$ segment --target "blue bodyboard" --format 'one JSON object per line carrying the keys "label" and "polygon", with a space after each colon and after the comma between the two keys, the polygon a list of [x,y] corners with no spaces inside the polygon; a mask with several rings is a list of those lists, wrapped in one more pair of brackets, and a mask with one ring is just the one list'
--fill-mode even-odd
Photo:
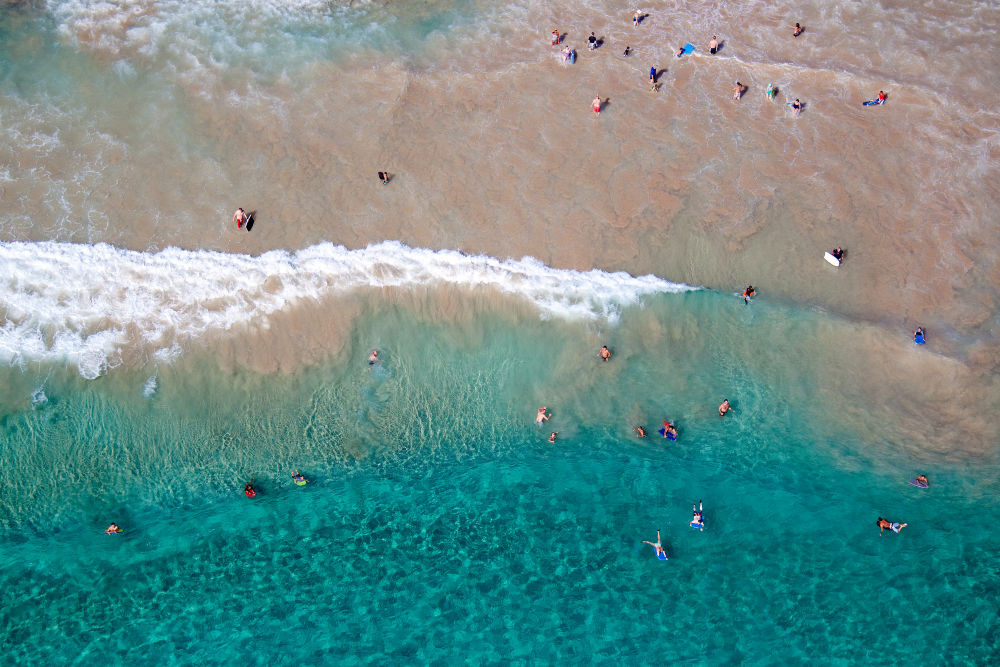
{"label": "blue bodyboard", "polygon": [[693,52],[695,48],[693,44],[689,43],[687,43],[682,49],[682,53],[685,54],[689,54]]}

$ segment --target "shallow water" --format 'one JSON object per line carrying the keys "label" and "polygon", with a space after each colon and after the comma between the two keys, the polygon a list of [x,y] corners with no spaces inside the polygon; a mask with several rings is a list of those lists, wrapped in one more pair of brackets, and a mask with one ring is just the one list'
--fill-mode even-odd
{"label": "shallow water", "polygon": [[[821,652],[846,661],[896,662],[913,651],[946,650],[955,662],[981,662],[995,655],[992,555],[998,546],[987,526],[998,518],[995,457],[950,463],[916,446],[852,430],[836,404],[810,405],[811,369],[741,363],[740,331],[750,348],[779,323],[800,336],[787,350],[788,362],[814,356],[825,318],[749,307],[723,294],[666,295],[624,312],[617,328],[488,315],[443,325],[390,305],[360,319],[342,358],[289,376],[219,371],[208,364],[163,370],[150,397],[138,375],[128,387],[89,382],[80,388],[49,379],[45,403],[4,418],[4,633],[8,654],[19,660],[95,660],[109,651],[125,661],[215,662],[252,651],[260,660],[310,656],[347,662],[556,660],[645,661],[651,646],[666,659],[716,662],[806,659]],[[652,430],[664,416],[679,424],[679,441],[633,437],[635,423]],[[688,528],[690,503],[704,500],[708,528],[701,534]],[[880,536],[873,523],[880,514],[910,524],[901,534]],[[661,564],[644,544],[659,528],[672,559]],[[554,416],[540,431],[531,424],[536,405],[548,406]],[[597,360],[595,341],[606,341],[616,353],[609,364]],[[365,349],[378,345],[386,361],[372,368],[364,362]],[[905,484],[919,470],[932,477],[927,491]],[[311,479],[306,488],[294,487],[287,474],[298,467]],[[735,407],[724,420],[714,412],[723,392]],[[126,529],[121,536],[100,534],[111,518]],[[243,498],[242,484],[252,478],[261,495]],[[700,325],[711,325],[712,336],[689,336]]]}
{"label": "shallow water", "polygon": [[[993,523],[997,520],[997,366],[997,105],[992,83],[1000,12],[991,3],[799,5],[794,16],[764,3],[656,3],[640,29],[618,3],[472,2],[81,2],[9,3],[0,8],[0,351],[0,648],[16,662],[227,662],[252,655],[260,661],[546,663],[569,658],[601,663],[833,661],[893,664],[932,653],[950,664],[986,664],[997,660]],[[680,440],[637,439],[631,429],[667,418],[679,424]],[[547,37],[557,26],[580,55],[575,66],[561,64]],[[236,205],[258,212],[250,235],[231,224]],[[688,528],[690,503],[705,500],[707,531]],[[846,246],[849,259],[837,270],[819,259],[833,245]],[[661,564],[646,544],[659,529],[672,559]],[[910,524],[898,535],[876,533],[878,515]],[[917,348],[908,337],[917,324],[929,327],[929,345]],[[662,69],[660,92],[647,91],[648,67]],[[702,53],[712,33],[724,42],[717,59]],[[861,108],[880,88],[890,93],[885,107]],[[581,47],[591,29],[606,41],[595,53]],[[751,281],[759,293],[750,306],[734,294]],[[750,88],[739,104],[727,92],[737,78]],[[921,471],[933,480],[926,492],[905,483]],[[540,430],[531,421],[542,404],[554,415]],[[783,105],[798,96],[807,106],[797,119]],[[671,55],[686,40],[699,46],[690,58]],[[289,483],[296,467],[312,480],[304,489]],[[595,93],[606,101],[599,119],[588,110]],[[798,40],[784,27],[798,20],[808,28]],[[781,90],[774,104],[761,94],[769,81]],[[363,361],[374,347],[385,361],[371,368]],[[724,420],[715,411],[724,397],[735,407]],[[615,352],[607,365],[595,356],[604,343]],[[112,519],[125,533],[101,534]],[[241,495],[252,478],[261,495]]]}

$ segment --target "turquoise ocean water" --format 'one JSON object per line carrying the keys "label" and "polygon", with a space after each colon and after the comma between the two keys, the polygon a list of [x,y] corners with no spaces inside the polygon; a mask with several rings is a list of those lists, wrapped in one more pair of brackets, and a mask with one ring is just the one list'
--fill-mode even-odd
{"label": "turquoise ocean water", "polygon": [[[840,318],[806,304],[743,300],[714,289],[674,292],[659,280],[644,290],[618,274],[581,275],[530,263],[491,282],[487,272],[426,251],[390,247],[379,257],[310,248],[316,258],[134,254],[96,246],[0,246],[0,566],[0,662],[7,664],[324,664],[656,664],[901,664],[994,664],[1000,659],[997,606],[1000,499],[995,445],[954,436],[966,412],[934,408],[959,362],[913,346],[905,334]],[[466,32],[486,3],[363,4],[354,8],[304,2],[116,4],[67,2],[12,4],[0,9],[0,82],[12,157],[0,166],[0,184],[19,212],[0,216],[4,237],[142,246],[85,196],[87,216],[25,215],[39,199],[59,211],[67,191],[105,190],[121,154],[141,157],[169,144],[176,163],[195,159],[210,131],[180,97],[188,51],[225,79],[283,81],[314,65],[389,51],[415,67],[430,67],[448,29]],[[231,346],[267,353],[261,321],[285,332],[269,344],[293,347],[338,312],[345,313],[329,352],[267,374],[247,369]],[[62,139],[76,173],[31,163]],[[134,118],[114,106],[118,96],[152,99]],[[692,503],[704,502],[706,531],[689,528]],[[900,534],[878,534],[877,517],[909,523]],[[154,247],[183,244],[181,231],[158,231]],[[655,436],[665,417],[679,425],[676,443]],[[648,545],[659,529],[670,559],[660,563]],[[541,430],[532,424],[540,405],[554,414]],[[921,472],[932,479],[927,491],[906,483]],[[734,410],[721,420],[715,408],[726,397]],[[301,489],[289,477],[296,468],[311,480]],[[603,343],[615,353],[609,364],[596,357]],[[260,494],[248,500],[241,490],[252,479]],[[518,18],[538,7],[522,2],[511,13]],[[384,361],[371,367],[364,360],[375,347]],[[442,290],[423,274],[448,277]],[[232,34],[246,35],[234,57]],[[125,532],[102,534],[112,520]]]}
{"label": "turquoise ocean water", "polygon": [[[692,662],[769,664],[795,661],[896,663],[935,651],[948,663],[987,663],[996,657],[997,538],[989,527],[1000,517],[996,462],[944,462],[892,441],[866,439],[806,396],[816,371],[795,362],[819,356],[824,327],[849,328],[828,318],[706,292],[654,296],[624,311],[616,326],[481,314],[464,322],[440,323],[398,306],[374,307],[361,319],[341,358],[287,377],[199,368],[165,370],[146,397],[141,376],[112,385],[48,377],[44,400],[3,420],[3,644],[8,658],[20,663],[101,661],[190,663],[327,661],[341,663],[538,663],[569,659],[610,663]],[[797,364],[750,372],[741,357],[779,334],[791,342],[763,354],[762,365]],[[678,442],[630,434],[635,423],[653,430],[664,416],[679,424]],[[689,529],[691,503],[705,501],[706,531]],[[877,516],[910,523],[901,534],[878,535]],[[660,563],[646,544],[660,529],[671,560]],[[539,404],[554,414],[543,430],[531,425]],[[906,484],[919,470],[932,477],[929,491]],[[385,361],[371,368],[364,359],[369,346],[381,348]],[[596,340],[616,351],[610,364],[598,361]],[[724,395],[735,409],[723,420],[714,411]],[[305,489],[290,483],[294,467],[311,478]],[[261,494],[245,499],[241,485],[252,478]],[[110,519],[126,529],[120,536],[101,534]]]}

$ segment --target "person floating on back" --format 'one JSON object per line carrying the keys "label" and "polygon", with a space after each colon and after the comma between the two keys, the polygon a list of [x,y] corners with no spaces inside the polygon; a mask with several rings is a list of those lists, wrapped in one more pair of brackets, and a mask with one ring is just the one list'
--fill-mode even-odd
{"label": "person floating on back", "polygon": [[704,519],[702,501],[700,500],[696,507],[694,504],[692,507],[693,516],[689,526],[693,527],[703,532],[705,523]]}
{"label": "person floating on back", "polygon": [[660,535],[660,531],[658,529],[657,534],[657,542],[655,543],[648,541],[643,540],[643,544],[644,543],[648,544],[655,547],[656,557],[660,560],[664,561],[669,560],[666,553],[662,546]]}
{"label": "person floating on back", "polygon": [[880,535],[883,533],[884,529],[889,529],[898,534],[898,533],[909,524],[905,523],[890,522],[880,516],[877,520],[877,525],[880,529]]}
{"label": "person floating on back", "polygon": [[731,405],[728,399],[724,399],[724,400],[719,406],[718,410],[720,417],[724,417],[729,410],[731,409]]}

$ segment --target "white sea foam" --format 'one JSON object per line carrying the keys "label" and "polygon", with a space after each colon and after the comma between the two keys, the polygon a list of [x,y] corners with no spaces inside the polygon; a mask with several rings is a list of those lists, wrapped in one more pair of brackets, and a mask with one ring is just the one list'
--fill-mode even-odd
{"label": "white sea foam", "polygon": [[258,257],[170,248],[154,254],[120,249],[105,244],[87,245],[45,242],[0,244],[0,358],[10,364],[66,361],[76,364],[82,377],[95,378],[121,363],[124,348],[142,348],[151,361],[168,362],[179,354],[184,343],[210,332],[224,332],[237,325],[258,320],[304,302],[366,288],[452,286],[465,289],[487,289],[530,300],[544,317],[615,320],[624,306],[638,303],[644,295],[696,289],[648,275],[639,277],[596,270],[584,272],[551,268],[532,258],[513,260],[411,248],[396,242],[385,242],[355,251],[325,243],[294,252],[272,251]]}
{"label": "white sea foam", "polygon": [[49,402],[42,386],[40,386],[31,392],[31,401],[32,409],[37,409],[45,406]]}

